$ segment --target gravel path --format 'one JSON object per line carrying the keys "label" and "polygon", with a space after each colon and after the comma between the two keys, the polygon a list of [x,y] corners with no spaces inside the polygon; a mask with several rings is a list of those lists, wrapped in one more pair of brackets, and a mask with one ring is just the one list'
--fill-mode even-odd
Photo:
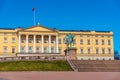
{"label": "gravel path", "polygon": [[34,71],[36,72],[32,71],[34,72],[0,72],[0,80],[120,80],[120,72],[38,72]]}

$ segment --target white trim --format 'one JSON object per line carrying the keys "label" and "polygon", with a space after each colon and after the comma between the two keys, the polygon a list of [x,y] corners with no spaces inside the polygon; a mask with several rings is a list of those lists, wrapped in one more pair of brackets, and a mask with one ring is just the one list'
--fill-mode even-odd
{"label": "white trim", "polygon": [[28,34],[26,34],[26,54],[28,51]]}
{"label": "white trim", "polygon": [[49,40],[48,45],[49,49],[49,53],[51,53],[51,35],[49,35]]}
{"label": "white trim", "polygon": [[56,53],[59,53],[58,48],[58,35],[56,35]]}
{"label": "white trim", "polygon": [[36,35],[34,35],[34,40],[33,47],[34,49],[33,50],[35,54],[36,51]]}

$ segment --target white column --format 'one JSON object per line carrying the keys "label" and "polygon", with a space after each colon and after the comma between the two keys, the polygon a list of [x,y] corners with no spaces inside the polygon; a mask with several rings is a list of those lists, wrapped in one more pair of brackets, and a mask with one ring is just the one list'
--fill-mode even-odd
{"label": "white column", "polygon": [[43,54],[44,50],[44,35],[41,35],[41,51]]}
{"label": "white column", "polygon": [[60,53],[58,51],[58,35],[56,35],[56,53]]}
{"label": "white column", "polygon": [[18,52],[22,51],[21,50],[21,44],[20,46],[21,40],[21,35],[19,33],[18,38],[19,38],[18,41]]}
{"label": "white column", "polygon": [[36,35],[34,35],[34,40],[33,49],[35,50],[33,50],[35,54],[36,50]]}
{"label": "white column", "polygon": [[48,42],[49,49],[49,53],[51,53],[51,35],[49,35],[49,44]]}
{"label": "white column", "polygon": [[28,53],[28,34],[26,34],[26,53]]}

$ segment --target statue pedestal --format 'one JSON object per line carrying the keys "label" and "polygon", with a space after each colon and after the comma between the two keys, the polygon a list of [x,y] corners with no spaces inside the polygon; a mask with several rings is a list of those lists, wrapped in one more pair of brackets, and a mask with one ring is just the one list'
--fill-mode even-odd
{"label": "statue pedestal", "polygon": [[69,59],[73,60],[77,60],[77,50],[74,46],[73,48],[69,48],[69,52],[68,55]]}

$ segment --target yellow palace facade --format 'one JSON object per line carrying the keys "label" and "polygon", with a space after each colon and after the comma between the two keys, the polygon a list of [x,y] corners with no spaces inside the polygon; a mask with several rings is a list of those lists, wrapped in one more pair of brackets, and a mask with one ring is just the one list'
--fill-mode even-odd
{"label": "yellow palace facade", "polygon": [[40,55],[41,53],[48,54],[52,54],[65,55],[66,43],[65,45],[64,39],[66,35],[70,33],[74,35],[74,46],[77,50],[77,59],[82,60],[114,60],[114,56],[113,37],[113,32],[109,31],[91,31],[75,30],[77,31],[71,30],[62,30],[52,29],[45,27],[44,27],[40,25],[36,25],[38,26],[34,26],[27,28],[21,28],[11,29],[5,28],[7,29],[1,28],[0,31],[0,57],[10,56],[13,55],[18,54],[22,54],[27,56],[29,52],[29,54],[35,55],[36,53]]}

